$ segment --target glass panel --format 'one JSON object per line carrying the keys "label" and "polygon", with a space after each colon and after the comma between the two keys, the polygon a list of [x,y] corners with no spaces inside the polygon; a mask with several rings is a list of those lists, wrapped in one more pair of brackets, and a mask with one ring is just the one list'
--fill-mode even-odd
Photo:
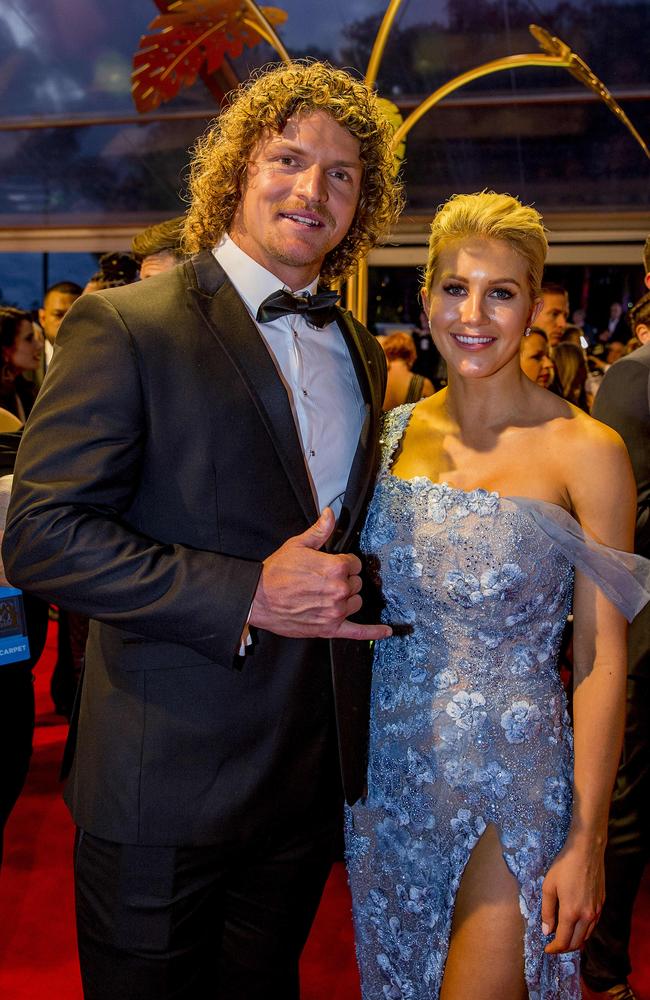
{"label": "glass panel", "polygon": [[179,214],[185,209],[180,199],[182,176],[189,159],[188,149],[203,128],[203,121],[185,121],[48,130],[18,131],[5,134],[0,149],[0,225],[61,225],[63,216],[68,225],[112,222],[149,220],[153,217]]}
{"label": "glass panel", "polygon": [[629,133],[602,103],[568,103],[531,106],[435,108],[414,127],[408,142],[404,176],[410,209],[429,214],[435,206],[455,192],[469,192],[487,188],[509,192],[537,205],[540,211],[606,209],[610,210],[639,209],[648,205],[650,194],[650,172],[648,161]]}
{"label": "glass panel", "polygon": [[27,253],[2,253],[0,257],[0,303],[31,310],[38,309],[42,305],[45,289],[60,281],[74,281],[83,288],[89,279],[97,270],[99,254],[85,253],[53,253],[49,254]]}
{"label": "glass panel", "polygon": [[[512,191],[546,209],[636,209],[647,204],[650,187],[648,162],[622,125],[602,105],[585,102],[587,91],[564,70],[544,68],[501,73],[475,82],[452,98],[463,105],[436,108],[413,132],[408,143],[406,172],[410,210],[427,212],[450,192],[491,186]],[[610,88],[622,90],[621,102],[641,131],[649,132],[650,79],[647,40],[650,35],[650,4],[645,0],[602,0],[595,9],[592,0],[404,0],[390,36],[378,79],[379,92],[394,99],[407,114],[428,93],[457,74],[486,61],[509,54],[539,51],[526,26],[537,22],[570,44]],[[2,132],[0,155],[0,221],[7,225],[59,224],[65,215],[70,224],[148,220],[180,211],[181,178],[193,140],[203,130],[205,119]],[[0,119],[32,118],[37,126],[50,116],[137,116],[131,97],[131,66],[140,38],[160,9],[154,0],[6,0],[0,7]],[[293,56],[321,55],[363,73],[387,0],[275,0],[289,17],[277,30]],[[166,115],[217,111],[216,99],[201,78],[158,110]],[[230,77],[246,78],[250,69],[275,57],[269,45],[260,44],[232,62]]]}

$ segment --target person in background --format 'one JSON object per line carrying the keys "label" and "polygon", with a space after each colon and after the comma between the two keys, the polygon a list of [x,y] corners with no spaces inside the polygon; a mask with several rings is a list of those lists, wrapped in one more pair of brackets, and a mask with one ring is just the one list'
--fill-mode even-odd
{"label": "person in background", "polygon": [[572,311],[571,320],[572,325],[578,327],[585,338],[588,345],[592,344],[595,340],[598,332],[596,328],[587,322],[585,309],[580,307]]}
{"label": "person in background", "polygon": [[613,364],[615,363],[625,356],[627,352],[626,342],[619,340],[614,340],[607,345],[605,355],[605,371]]}
{"label": "person in background", "polygon": [[[610,810],[607,844],[605,855],[605,901],[600,920],[583,953],[583,977],[588,989],[583,992],[584,1000],[636,1000],[628,979],[631,969],[629,949],[633,908],[646,863],[650,860],[650,608],[646,607],[631,623],[628,634],[627,709],[623,751],[617,774]],[[629,324],[641,346],[611,366],[605,375],[593,408],[594,416],[617,431],[625,442],[631,459],[637,487],[637,504],[635,552],[650,558],[650,293],[646,293],[627,314]]]}
{"label": "person in background", "polygon": [[139,266],[139,275],[142,280],[175,267],[185,259],[181,244],[185,220],[185,216],[180,216],[169,220],[149,226],[134,237],[132,241],[132,254]]}
{"label": "person in background", "polygon": [[38,320],[44,335],[44,346],[42,364],[36,376],[37,384],[41,384],[52,358],[56,337],[63,319],[72,304],[82,294],[82,288],[73,281],[62,281],[50,286],[45,293],[42,306],[38,312]]}
{"label": "person in background", "polygon": [[138,274],[138,264],[132,255],[124,252],[117,251],[103,254],[99,260],[99,269],[89,280],[83,290],[84,293],[124,286],[137,280]]}
{"label": "person in background", "polygon": [[41,365],[43,354],[43,342],[41,334],[35,327],[29,312],[12,307],[1,306],[0,311],[0,349],[2,357],[2,367],[0,377],[0,407],[15,415],[23,424],[32,409],[38,390],[36,383],[24,377],[28,374],[32,375],[38,371]]}
{"label": "person in background", "polygon": [[568,291],[560,284],[547,282],[542,285],[541,294],[542,305],[539,313],[536,318],[535,325],[543,329],[547,335],[552,357],[553,350],[560,341],[563,333],[568,323],[569,309]]}
{"label": "person in background", "polygon": [[520,364],[523,371],[532,381],[545,388],[549,387],[553,381],[555,372],[554,366],[550,356],[547,334],[539,327],[535,325],[528,328],[522,337],[520,343]]}
{"label": "person in background", "polygon": [[553,363],[556,375],[555,380],[560,396],[577,406],[585,412],[589,412],[588,404],[585,387],[588,371],[583,348],[571,342],[559,342],[553,350]]}
{"label": "person in background", "polygon": [[[29,658],[0,665],[0,866],[2,861],[4,829],[11,812],[24,785],[32,752],[35,711],[33,676],[32,672],[42,653],[45,644],[48,622],[48,604],[31,594],[23,592],[22,597],[29,648]],[[21,438],[22,427],[15,417],[5,410],[0,410],[0,539],[2,538],[17,449]],[[0,558],[0,586],[8,586]]]}
{"label": "person in background", "polygon": [[411,370],[416,359],[416,348],[411,333],[404,331],[396,331],[381,338],[380,344],[386,356],[388,372],[387,386],[383,404],[383,411],[388,410],[404,403],[410,403],[432,395],[435,391],[432,382],[423,375],[413,374]]}
{"label": "person in background", "polygon": [[628,325],[621,302],[612,302],[609,309],[609,315],[607,324],[598,335],[597,340],[599,343],[608,344],[619,341],[625,341],[627,338]]}
{"label": "person in background", "polygon": [[560,339],[560,343],[572,343],[584,350],[586,339],[581,328],[577,325],[569,324],[566,327]]}
{"label": "person in background", "polygon": [[269,68],[241,86],[194,150],[185,238],[190,260],[151,279],[82,296],[64,322],[45,395],[41,396],[21,444],[3,549],[7,578],[92,618],[78,717],[78,732],[66,798],[79,829],[74,859],[79,947],[85,1000],[239,1000],[298,1000],[300,955],[328,875],[339,830],[343,793],[352,802],[363,794],[366,775],[371,643],[391,634],[361,590],[362,563],[354,551],[375,472],[386,369],[384,354],[370,333],[339,307],[330,286],[344,280],[394,225],[403,201],[391,147],[393,131],[372,90],[344,71],[313,60]]}

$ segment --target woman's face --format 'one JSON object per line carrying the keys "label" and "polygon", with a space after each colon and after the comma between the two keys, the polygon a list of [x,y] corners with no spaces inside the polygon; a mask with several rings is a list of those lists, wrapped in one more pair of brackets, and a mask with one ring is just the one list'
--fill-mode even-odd
{"label": "woman's face", "polygon": [[23,320],[19,323],[12,347],[3,349],[4,361],[18,371],[34,371],[39,368],[42,352],[42,339],[34,330],[33,326],[28,320]]}
{"label": "woman's face", "polygon": [[511,363],[518,365],[519,346],[525,327],[531,324],[540,304],[531,302],[526,261],[504,241],[471,238],[454,243],[441,252],[431,288],[423,296],[434,342],[450,368],[466,378],[488,377]]}
{"label": "woman's face", "polygon": [[548,344],[546,338],[534,332],[523,338],[521,345],[520,360],[521,368],[530,380],[544,387],[548,387],[552,380],[554,372],[553,364],[550,358]]}

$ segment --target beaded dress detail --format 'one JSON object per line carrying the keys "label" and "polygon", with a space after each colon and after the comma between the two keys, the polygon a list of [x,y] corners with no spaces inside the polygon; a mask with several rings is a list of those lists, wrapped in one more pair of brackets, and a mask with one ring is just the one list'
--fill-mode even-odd
{"label": "beaded dress detail", "polygon": [[382,442],[382,463],[361,541],[370,573],[378,577],[385,604],[381,619],[393,625],[394,637],[376,644],[371,702],[368,795],[346,813],[346,850],[364,1000],[437,1000],[442,982],[456,894],[470,853],[489,824],[496,827],[506,864],[519,883],[520,908],[525,922],[525,971],[530,1000],[580,1000],[579,954],[545,955],[541,926],[541,888],[543,877],[565,840],[571,817],[573,752],[571,727],[558,667],[559,647],[572,596],[573,564],[614,580],[609,590],[629,589],[638,603],[643,590],[619,564],[610,569],[609,550],[585,542],[571,516],[552,504],[508,498],[480,489],[467,492],[420,477],[404,481],[389,472],[393,455],[410,419],[413,404],[386,413]]}

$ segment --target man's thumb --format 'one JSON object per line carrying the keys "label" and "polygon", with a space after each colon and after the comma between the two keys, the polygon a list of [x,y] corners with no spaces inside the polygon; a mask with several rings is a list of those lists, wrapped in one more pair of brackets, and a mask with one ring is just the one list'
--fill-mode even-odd
{"label": "man's thumb", "polygon": [[318,520],[304,532],[295,539],[298,544],[314,549],[319,549],[325,544],[332,533],[335,525],[335,518],[331,508],[325,507]]}

